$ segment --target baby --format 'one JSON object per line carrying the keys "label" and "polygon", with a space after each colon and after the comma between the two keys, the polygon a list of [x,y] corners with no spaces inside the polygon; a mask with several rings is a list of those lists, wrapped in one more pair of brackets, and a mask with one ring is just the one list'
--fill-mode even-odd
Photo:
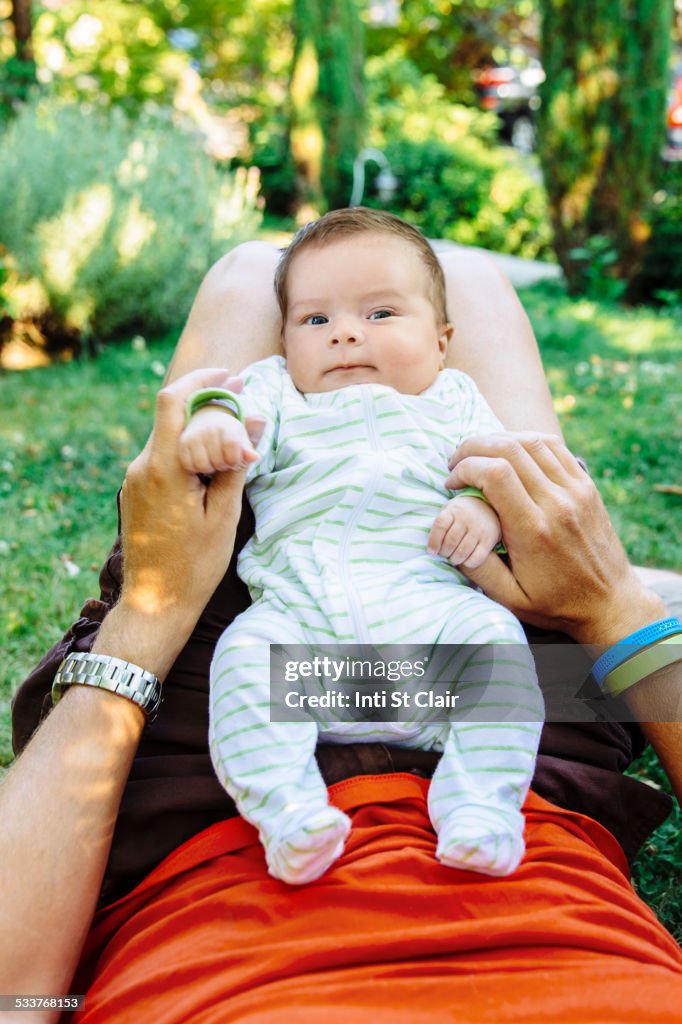
{"label": "baby", "polygon": [[299,230],[280,262],[274,282],[281,310],[284,357],[275,356],[245,370],[243,402],[267,423],[255,452],[229,395],[216,405],[210,400],[191,417],[180,440],[180,457],[187,471],[206,474],[249,466],[246,489],[257,520],[255,535],[242,552],[237,566],[255,602],[226,629],[217,646],[211,669],[210,749],[218,776],[243,816],[258,828],[271,875],[293,884],[317,879],[342,852],[351,822],[330,802],[314,756],[318,733],[338,743],[377,740],[443,751],[429,790],[429,813],[438,836],[437,857],[445,864],[498,876],[513,872],[524,854],[522,805],[532,777],[541,728],[542,702],[525,646],[521,688],[532,722],[452,722],[270,722],[270,645],[344,643],[449,645],[526,644],[516,617],[472,588],[455,566],[478,567],[502,539],[498,517],[482,497],[446,490],[448,458],[464,437],[503,429],[469,377],[443,367],[453,328],[447,321],[443,272],[432,248],[417,229],[390,214],[357,208],[335,211]]}

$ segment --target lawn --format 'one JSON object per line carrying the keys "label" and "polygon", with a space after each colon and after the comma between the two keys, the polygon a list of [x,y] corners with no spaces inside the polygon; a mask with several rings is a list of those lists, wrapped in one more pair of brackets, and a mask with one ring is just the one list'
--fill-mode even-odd
{"label": "lawn", "polygon": [[[0,410],[0,633],[5,641],[0,680],[0,764],[10,761],[9,700],[15,686],[77,615],[84,598],[97,593],[97,570],[116,532],[115,496],[127,464],[143,444],[151,423],[154,399],[176,340],[171,337],[147,346],[137,340],[106,349],[95,361],[82,361],[0,376],[2,399]],[[682,367],[682,311],[625,311],[611,305],[567,298],[559,286],[546,285],[527,290],[523,297],[538,336],[554,399],[570,447],[585,457],[633,562],[681,569],[682,555],[680,454],[682,446],[682,405],[678,396]],[[636,870],[641,890],[679,940],[682,936],[682,860],[681,819],[678,811],[652,839]],[[633,769],[658,785],[666,785],[655,760],[649,755]]]}

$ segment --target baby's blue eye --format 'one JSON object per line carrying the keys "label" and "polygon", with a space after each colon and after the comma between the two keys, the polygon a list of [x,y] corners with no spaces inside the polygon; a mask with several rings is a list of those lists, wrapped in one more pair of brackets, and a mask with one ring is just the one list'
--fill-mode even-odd
{"label": "baby's blue eye", "polygon": [[323,315],[320,314],[316,315],[312,315],[306,318],[304,322],[306,324],[314,326],[320,325],[328,322],[328,318]]}
{"label": "baby's blue eye", "polygon": [[372,312],[369,316],[369,320],[378,319],[382,319],[390,317],[393,315],[391,310],[385,309],[381,309]]}

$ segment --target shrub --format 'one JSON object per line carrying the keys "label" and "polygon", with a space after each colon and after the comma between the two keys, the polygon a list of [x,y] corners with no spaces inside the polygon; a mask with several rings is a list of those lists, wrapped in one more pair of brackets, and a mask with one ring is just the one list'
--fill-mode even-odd
{"label": "shrub", "polygon": [[501,149],[488,150],[476,139],[464,139],[453,146],[434,140],[422,143],[403,140],[386,145],[386,155],[399,180],[398,192],[391,205],[394,210],[419,227],[429,236],[534,259],[551,258],[551,234],[546,215],[546,205],[542,188],[531,180],[512,155]]}
{"label": "shrub", "polygon": [[249,123],[250,162],[259,169],[262,193],[265,199],[268,214],[283,216],[291,215],[295,208],[298,189],[297,176],[289,148],[288,120],[285,112],[280,108],[274,112],[266,108],[261,110],[260,116]]}
{"label": "shrub", "polygon": [[642,301],[655,300],[682,304],[682,164],[674,164],[667,168],[661,189],[654,194],[649,216],[651,233],[644,255],[643,264],[640,272],[631,284],[630,297]]}
{"label": "shrub", "polygon": [[[400,183],[390,208],[418,226],[429,236],[531,258],[551,258],[551,235],[543,186],[532,179],[518,153],[496,144],[496,118],[491,114],[450,103],[441,84],[432,76],[421,76],[409,62],[393,53],[369,62],[368,76],[372,87],[373,111],[372,143],[384,151]],[[377,205],[370,195],[365,201],[370,205]]]}
{"label": "shrub", "polygon": [[6,247],[21,277],[41,286],[42,308],[22,309],[22,315],[48,315],[60,332],[78,331],[104,340],[141,328],[156,334],[179,325],[185,318],[197,286],[210,263],[241,240],[252,236],[259,222],[257,173],[244,170],[233,176],[219,170],[202,149],[201,140],[183,133],[167,120],[149,116],[133,124],[117,109],[103,111],[49,103],[26,107],[3,135],[0,168],[0,243]]}

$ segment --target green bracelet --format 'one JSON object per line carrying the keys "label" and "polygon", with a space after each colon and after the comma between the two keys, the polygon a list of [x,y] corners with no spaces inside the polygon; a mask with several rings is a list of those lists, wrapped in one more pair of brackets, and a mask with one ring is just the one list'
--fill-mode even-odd
{"label": "green bracelet", "polygon": [[678,661],[682,660],[682,635],[678,634],[663,639],[636,653],[627,660],[619,664],[606,675],[601,686],[612,696],[618,696],[626,690],[651,674]]}
{"label": "green bracelet", "polygon": [[[455,497],[470,496],[477,498],[491,507],[490,503],[481,490],[472,486],[468,486],[457,490]],[[508,554],[508,551],[503,541],[500,541],[493,550],[494,553],[502,555]]]}
{"label": "green bracelet", "polygon": [[470,496],[478,498],[488,505],[490,505],[490,503],[481,490],[472,486],[467,486],[457,490],[455,496],[456,497]]}
{"label": "green bracelet", "polygon": [[245,418],[242,405],[236,394],[226,389],[212,388],[204,388],[193,393],[187,401],[185,409],[185,427],[189,422],[192,416],[200,409],[208,405],[216,406],[222,408],[243,424]]}

